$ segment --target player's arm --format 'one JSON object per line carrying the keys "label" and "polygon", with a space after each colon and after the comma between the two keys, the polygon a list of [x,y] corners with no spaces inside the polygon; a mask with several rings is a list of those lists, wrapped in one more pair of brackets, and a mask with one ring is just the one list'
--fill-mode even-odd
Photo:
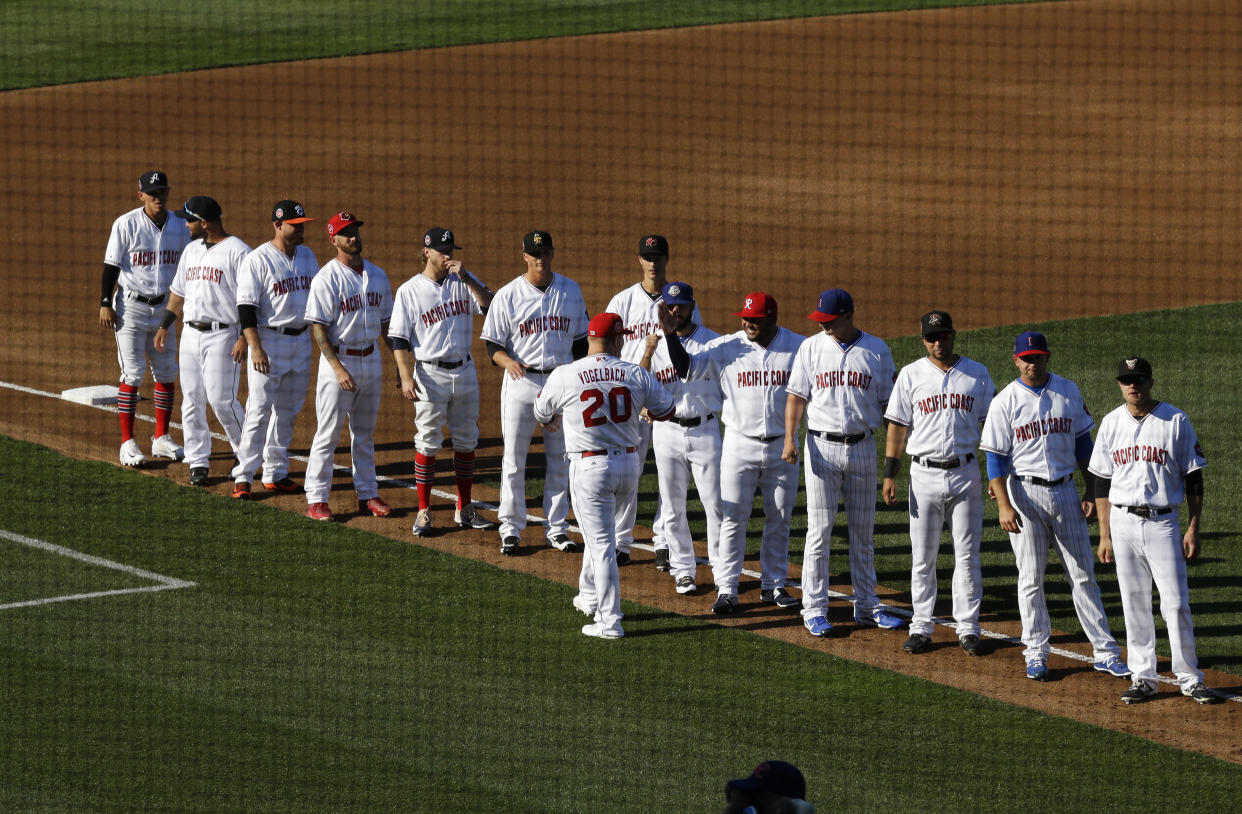
{"label": "player's arm", "polygon": [[[460,261],[453,260],[449,262],[450,272],[456,271],[459,277],[468,287],[473,298],[482,312],[486,314],[494,296],[493,290],[485,284],[470,271],[461,266]],[[455,262],[456,268],[452,267]]]}
{"label": "player's arm", "polygon": [[342,390],[352,392],[356,390],[356,384],[348,370],[343,365],[334,351],[325,325],[315,322],[310,322],[312,335],[317,346],[324,359],[334,371],[338,384]]}
{"label": "player's arm", "polygon": [[892,505],[896,503],[896,487],[895,478],[899,471],[904,448],[910,429],[905,425],[886,419],[885,455],[881,493],[886,505]]}
{"label": "player's arm", "polygon": [[396,336],[391,338],[392,351],[398,372],[400,389],[403,395],[408,401],[418,401],[416,388],[413,374],[415,365],[409,341],[404,337]]}
{"label": "player's arm", "polygon": [[1204,495],[1203,470],[1199,469],[1189,473],[1185,477],[1185,488],[1187,511],[1189,518],[1188,528],[1183,537],[1183,549],[1186,559],[1193,559],[1199,554],[1200,532],[1200,522]]}
{"label": "player's arm", "polygon": [[113,293],[119,280],[120,268],[114,264],[104,263],[101,282],[100,317],[101,326],[110,330],[115,330],[115,311],[112,306]]}
{"label": "player's arm", "polygon": [[1096,492],[1094,475],[1088,469],[1093,448],[1093,442],[1089,431],[1079,434],[1075,439],[1075,454],[1084,483],[1084,489],[1082,497],[1082,509],[1084,516],[1088,519],[1092,518],[1096,512],[1095,498]]}
{"label": "player's arm", "polygon": [[1094,501],[1099,527],[1099,543],[1097,553],[1098,558],[1101,563],[1110,563],[1115,562],[1111,537],[1111,504],[1108,495],[1110,493],[1111,479],[1095,476],[1095,496]]}
{"label": "player's arm", "polygon": [[588,339],[586,335],[574,339],[571,349],[571,356],[574,361],[584,358],[587,354],[589,349]]}
{"label": "player's arm", "polygon": [[253,367],[258,372],[266,374],[270,371],[270,360],[262,345],[260,332],[258,326],[258,306],[247,304],[238,304],[239,321],[242,328],[242,337],[249,349]]}
{"label": "player's arm", "polygon": [[659,334],[653,333],[645,337],[644,354],[639,363],[640,367],[646,370],[650,371],[653,357],[659,345],[661,338]]}
{"label": "player's arm", "polygon": [[153,343],[156,350],[162,354],[165,350],[167,337],[170,328],[182,314],[184,297],[170,291],[168,298],[165,311],[162,317],[160,326],[153,337]]}
{"label": "player's arm", "polygon": [[485,339],[486,346],[494,364],[504,369],[509,377],[515,379],[521,379],[525,377],[526,365],[514,359],[502,345]]}
{"label": "player's arm", "polygon": [[985,450],[986,454],[989,483],[989,493],[997,503],[999,524],[1004,531],[1017,534],[1021,527],[1021,518],[1010,502],[1006,487],[1006,483],[1010,469],[1010,460],[1009,455]]}
{"label": "player's arm", "polygon": [[785,434],[782,455],[782,459],[790,463],[795,463],[799,460],[797,447],[798,433],[806,409],[806,399],[788,391],[785,410]]}

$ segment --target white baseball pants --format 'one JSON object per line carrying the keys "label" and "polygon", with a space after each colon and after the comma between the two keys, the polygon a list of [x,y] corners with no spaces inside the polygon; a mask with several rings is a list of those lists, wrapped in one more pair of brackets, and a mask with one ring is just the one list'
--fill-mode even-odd
{"label": "white baseball pants", "polygon": [[240,365],[232,360],[232,348],[239,334],[237,324],[214,330],[202,331],[186,326],[179,349],[182,397],[181,409],[185,457],[184,462],[191,468],[208,467],[212,444],[206,409],[210,404],[236,456],[238,450],[245,414],[237,397],[240,378]]}
{"label": "white baseball pants", "polygon": [[719,562],[712,564],[714,579],[718,593],[737,595],[739,579],[745,557],[747,529],[757,487],[761,494],[765,518],[760,553],[761,589],[784,587],[788,574],[788,555],[789,533],[798,485],[798,467],[781,459],[783,436],[768,442],[746,436],[727,427],[723,438],[720,477],[722,521],[719,536]]}
{"label": "white baseball pants", "polygon": [[452,369],[444,369],[433,363],[417,362],[415,373],[419,401],[414,403],[415,419],[415,447],[418,452],[434,457],[443,446],[443,428],[447,425],[455,452],[469,452],[475,450],[478,442],[479,388],[476,369],[472,360],[468,359],[462,366]]}
{"label": "white baseball pants", "polygon": [[154,346],[154,336],[159,327],[165,308],[166,300],[157,305],[152,305],[127,297],[123,290],[118,290],[114,297],[115,325],[114,333],[120,370],[120,381],[135,387],[140,387],[149,363],[154,381],[162,383],[172,383],[178,379],[178,353],[177,328],[175,324],[169,327],[164,353],[157,351]]}
{"label": "white baseball pants", "polygon": [[671,421],[658,422],[653,426],[652,441],[656,459],[661,506],[661,538],[668,544],[671,574],[675,579],[685,576],[696,578],[696,562],[693,542],[686,513],[686,501],[691,475],[705,512],[708,559],[714,569],[720,560],[719,536],[722,513],[720,495],[720,466],[723,444],[718,421],[714,418],[694,427],[683,427]]}
{"label": "white baseball pants", "polygon": [[933,619],[937,588],[936,568],[942,528],[947,523],[954,550],[954,567],[952,581],[952,605],[958,638],[980,634],[979,619],[983,587],[980,560],[983,514],[982,486],[978,461],[972,460],[949,471],[911,462],[909,495],[910,535],[912,547],[911,591],[913,612],[909,633],[930,636],[934,629]]}
{"label": "white baseball pants", "polygon": [[626,498],[638,490],[639,466],[636,454],[613,448],[607,454],[583,458],[576,455],[570,464],[572,500],[576,519],[583,532],[585,547],[579,581],[579,596],[582,604],[589,608],[595,608],[594,620],[610,630],[621,631],[622,617],[619,588],[619,574],[616,558],[616,540],[626,520],[625,510]]}
{"label": "white baseball pants", "polygon": [[308,504],[328,501],[332,483],[335,446],[347,418],[350,426],[352,475],[354,488],[360,501],[378,496],[374,454],[374,436],[383,384],[381,351],[377,350],[365,357],[349,356],[342,350],[337,355],[354,380],[357,389],[352,392],[341,389],[331,365],[320,355],[316,392],[317,429],[309,453],[304,486]]}
{"label": "white baseball pants", "polygon": [[238,463],[231,476],[236,480],[253,481],[254,474],[262,460],[262,482],[274,484],[287,476],[289,469],[288,448],[292,440],[295,420],[304,403],[310,378],[312,344],[309,329],[303,335],[291,336],[260,328],[263,347],[269,358],[269,370],[266,374],[258,371],[247,361],[248,393],[245,420],[238,452]]}
{"label": "white baseball pants", "polygon": [[[501,537],[519,537],[527,524],[526,513],[525,475],[527,454],[537,424],[533,410],[535,399],[547,378],[544,374],[528,373],[523,379],[514,379],[504,374],[501,393],[501,417],[504,446],[500,487],[499,532]],[[558,429],[554,432],[543,431],[546,463],[543,509],[548,522],[546,537],[567,533],[569,467],[565,452],[564,432]]]}
{"label": "white baseball pants", "polygon": [[[624,509],[627,520],[618,538],[617,547],[619,551],[629,552],[632,548],[633,540],[633,530],[637,520],[638,498],[637,492],[631,497],[627,497]],[[644,421],[639,423],[639,438],[636,450],[641,480],[642,472],[653,437],[653,425]],[[668,547],[663,535],[663,506],[658,500],[652,524],[653,535],[652,544],[654,548]],[[657,467],[659,458],[657,449]]]}

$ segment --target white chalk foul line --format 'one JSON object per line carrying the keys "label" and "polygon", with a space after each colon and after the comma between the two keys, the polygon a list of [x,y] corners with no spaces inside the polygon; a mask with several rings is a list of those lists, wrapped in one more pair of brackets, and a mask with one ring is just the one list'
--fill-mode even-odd
{"label": "white chalk foul line", "polygon": [[92,565],[122,572],[158,584],[137,587],[57,596],[0,604],[0,610],[38,606],[61,602],[73,601],[128,594],[153,592],[196,587],[196,583],[166,576],[102,558],[61,546],[0,529],[0,537],[19,544],[83,562]]}

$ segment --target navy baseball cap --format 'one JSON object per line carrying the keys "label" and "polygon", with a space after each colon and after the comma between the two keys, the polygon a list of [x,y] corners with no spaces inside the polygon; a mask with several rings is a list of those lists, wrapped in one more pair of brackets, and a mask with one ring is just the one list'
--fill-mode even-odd
{"label": "navy baseball cap", "polygon": [[808,318],[822,323],[833,321],[843,314],[853,313],[854,305],[850,294],[841,288],[835,288],[821,293],[817,306],[817,310],[808,315]]}
{"label": "navy baseball cap", "polygon": [[1047,340],[1043,334],[1033,331],[1028,331],[1016,336],[1013,356],[1020,357],[1031,355],[1049,355]]}
{"label": "navy baseball cap", "polygon": [[644,257],[657,257],[661,256],[666,257],[669,255],[669,245],[667,240],[664,236],[655,234],[644,235],[640,240],[638,254]]}
{"label": "navy baseball cap", "polygon": [[191,197],[185,202],[180,210],[175,210],[173,214],[188,221],[205,221],[212,222],[219,221],[223,215],[220,205],[210,196],[197,195]]}
{"label": "navy baseball cap", "polygon": [[682,282],[671,282],[664,285],[661,289],[661,298],[665,304],[670,306],[681,305],[691,305],[695,304],[693,289],[689,284]]}
{"label": "navy baseball cap", "polygon": [[139,177],[139,190],[149,194],[157,190],[167,190],[169,187],[167,176],[163,171],[157,170],[152,170]]}
{"label": "navy baseball cap", "polygon": [[523,239],[523,253],[535,256],[554,249],[552,238],[550,234],[545,231],[535,230],[525,235]]}
{"label": "navy baseball cap", "polygon": [[1147,380],[1152,378],[1152,369],[1149,361],[1141,357],[1130,357],[1123,360],[1119,363],[1117,377],[1119,381],[1131,378]]}
{"label": "navy baseball cap", "polygon": [[751,792],[768,791],[790,798],[803,800],[806,796],[806,786],[804,776],[796,767],[789,763],[781,761],[765,761],[757,766],[748,778],[732,780],[727,783],[727,787]]}
{"label": "navy baseball cap", "polygon": [[454,250],[463,248],[455,243],[455,237],[452,231],[439,227],[433,227],[426,232],[424,238],[424,246],[431,249],[442,252],[447,249]]}
{"label": "navy baseball cap", "polygon": [[307,217],[301,204],[292,200],[287,199],[274,204],[272,212],[272,221],[296,224],[309,222],[315,219]]}

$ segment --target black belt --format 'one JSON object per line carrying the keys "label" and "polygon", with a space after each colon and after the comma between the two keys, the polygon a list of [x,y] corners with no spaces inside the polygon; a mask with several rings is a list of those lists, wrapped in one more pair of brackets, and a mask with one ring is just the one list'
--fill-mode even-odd
{"label": "black belt", "polygon": [[705,422],[713,419],[715,416],[709,413],[708,415],[699,417],[689,418],[681,418],[675,417],[670,420],[685,428],[691,428],[696,427]]}
{"label": "black belt", "polygon": [[1174,508],[1159,508],[1144,506],[1119,506],[1116,508],[1123,509],[1129,513],[1144,518],[1148,518],[1154,516],[1161,516],[1169,514],[1173,512]]}
{"label": "black belt", "polygon": [[201,332],[207,332],[231,327],[232,323],[222,322],[210,322],[188,321],[184,324]]}
{"label": "black belt", "polygon": [[303,326],[299,328],[283,327],[265,326],[267,329],[283,335],[294,336],[300,335],[307,330],[308,326]]}
{"label": "black belt", "polygon": [[868,437],[869,433],[867,432],[849,435],[841,435],[815,430],[808,430],[812,436],[836,443],[851,445],[863,440]]}
{"label": "black belt", "polygon": [[148,296],[140,294],[136,292],[122,290],[123,296],[125,296],[149,305],[157,305],[163,302],[166,298],[167,294],[156,296]]}
{"label": "black belt", "polygon": [[962,459],[956,459],[948,461],[937,461],[915,456],[911,456],[913,461],[926,467],[945,470],[949,470],[957,468],[972,461],[975,457],[974,453],[969,453]]}
{"label": "black belt", "polygon": [[1037,485],[1045,487],[1054,487],[1062,484],[1069,480],[1073,476],[1069,475],[1053,480],[1049,480],[1035,476],[1023,476],[1018,476],[1020,480]]}
{"label": "black belt", "polygon": [[465,359],[454,362],[446,362],[435,360],[425,360],[424,363],[434,365],[443,369],[453,370],[461,367],[472,358],[468,356]]}
{"label": "black belt", "polygon": [[549,375],[554,371],[550,370],[545,370],[527,367],[526,370],[527,373],[530,373],[542,375]]}
{"label": "black belt", "polygon": [[776,435],[764,437],[750,436],[744,436],[746,437],[759,442],[767,444],[775,441],[784,438],[783,434],[779,435]]}

